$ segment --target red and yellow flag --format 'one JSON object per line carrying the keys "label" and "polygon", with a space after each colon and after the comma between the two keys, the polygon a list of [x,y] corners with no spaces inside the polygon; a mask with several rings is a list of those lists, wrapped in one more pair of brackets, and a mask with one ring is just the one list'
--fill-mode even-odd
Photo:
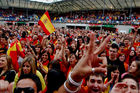
{"label": "red and yellow flag", "polygon": [[10,47],[7,52],[7,55],[11,56],[12,60],[12,64],[14,68],[14,69],[17,73],[19,69],[18,59],[18,55],[21,55],[19,56],[24,57],[25,56],[22,50],[22,48],[20,42],[17,40],[16,40],[10,44]]}
{"label": "red and yellow flag", "polygon": [[17,50],[17,54],[23,58],[25,57],[25,55],[22,48],[20,41],[17,40],[16,46]]}
{"label": "red and yellow flag", "polygon": [[44,32],[48,35],[54,32],[55,30],[55,29],[52,23],[51,24],[51,20],[48,12],[47,10],[40,19],[38,23],[42,28]]}

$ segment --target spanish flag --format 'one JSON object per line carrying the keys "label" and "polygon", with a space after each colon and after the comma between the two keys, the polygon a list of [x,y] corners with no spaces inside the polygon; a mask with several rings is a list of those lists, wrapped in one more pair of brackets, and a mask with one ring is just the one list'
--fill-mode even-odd
{"label": "spanish flag", "polygon": [[51,22],[51,21],[48,11],[47,12],[46,11],[40,19],[38,23],[42,28],[44,32],[48,35],[54,32],[55,30],[55,29],[52,23]]}
{"label": "spanish flag", "polygon": [[10,47],[7,52],[7,55],[11,56],[12,60],[12,64],[14,68],[14,69],[17,73],[19,69],[18,59],[18,55],[20,55],[22,57],[24,57],[25,56],[23,52],[22,53],[22,48],[20,42],[17,40],[16,40],[10,44]]}
{"label": "spanish flag", "polygon": [[17,40],[16,46],[17,50],[17,54],[23,58],[25,57],[25,55],[22,48],[20,41]]}

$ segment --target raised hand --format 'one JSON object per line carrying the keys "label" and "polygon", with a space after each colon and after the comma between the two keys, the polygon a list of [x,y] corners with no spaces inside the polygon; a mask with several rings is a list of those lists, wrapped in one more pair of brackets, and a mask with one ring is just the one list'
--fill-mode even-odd
{"label": "raised hand", "polygon": [[72,79],[73,79],[78,82],[79,82],[84,78],[89,75],[93,73],[92,67],[93,69],[93,67],[95,68],[94,72],[99,72],[100,74],[100,72],[104,73],[106,72],[106,68],[107,62],[106,58],[98,57],[99,54],[104,50],[105,46],[109,40],[110,40],[111,36],[108,36],[100,46],[100,48],[99,46],[96,50],[95,46],[94,41],[95,43],[95,35],[96,34],[92,33],[90,35],[90,42],[88,48],[88,49],[84,55],[82,57],[74,68],[71,75]]}
{"label": "raised hand", "polygon": [[126,93],[124,91],[126,90],[123,88],[127,87],[127,84],[123,83],[116,83],[113,88],[112,87],[111,93]]}

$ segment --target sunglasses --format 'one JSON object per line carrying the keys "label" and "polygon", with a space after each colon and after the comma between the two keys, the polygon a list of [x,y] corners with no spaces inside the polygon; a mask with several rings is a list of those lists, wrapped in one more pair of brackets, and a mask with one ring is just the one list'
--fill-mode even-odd
{"label": "sunglasses", "polygon": [[18,87],[14,89],[14,93],[22,93],[20,92],[24,91],[24,93],[34,93],[34,89],[32,87],[20,88],[19,89]]}

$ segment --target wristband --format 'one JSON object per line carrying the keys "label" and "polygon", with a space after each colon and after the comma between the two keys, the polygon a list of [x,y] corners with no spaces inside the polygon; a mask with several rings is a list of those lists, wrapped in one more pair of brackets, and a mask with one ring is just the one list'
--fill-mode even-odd
{"label": "wristband", "polygon": [[74,85],[73,85],[68,78],[67,81],[68,85],[74,87],[78,87]]}
{"label": "wristband", "polygon": [[64,87],[66,91],[70,93],[74,93],[78,91],[80,89],[78,88],[74,91],[73,91],[67,88],[66,84],[66,80],[64,83]]}
{"label": "wristband", "polygon": [[73,84],[73,85],[78,87],[82,84],[83,80],[80,82],[75,82],[71,77],[71,71],[68,78],[71,84]]}
{"label": "wristband", "polygon": [[95,72],[95,68],[92,68],[92,72],[94,73]]}

